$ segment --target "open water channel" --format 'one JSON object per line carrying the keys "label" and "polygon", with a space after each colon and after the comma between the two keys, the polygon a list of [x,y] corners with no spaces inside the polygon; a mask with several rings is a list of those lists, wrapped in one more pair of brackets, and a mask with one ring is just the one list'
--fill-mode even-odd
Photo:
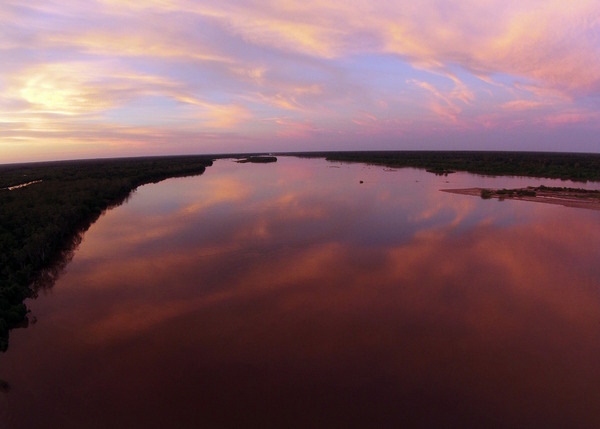
{"label": "open water channel", "polygon": [[283,157],[273,164],[241,164],[221,159],[198,177],[173,179],[139,188],[126,203],[105,213],[85,234],[82,242],[56,284],[28,304],[37,323],[11,333],[9,352],[0,355],[0,376],[10,387],[0,392],[0,427],[7,429],[66,428],[375,427],[600,427],[600,211],[508,200],[502,202],[440,192],[441,188],[547,186],[582,186],[574,183],[532,178],[483,177],[462,173],[440,176],[414,169],[391,170],[382,167]]}

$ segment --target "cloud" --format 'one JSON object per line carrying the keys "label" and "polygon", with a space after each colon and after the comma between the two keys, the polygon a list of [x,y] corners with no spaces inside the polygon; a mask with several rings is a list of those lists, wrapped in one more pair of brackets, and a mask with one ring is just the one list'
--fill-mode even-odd
{"label": "cloud", "polygon": [[471,91],[466,91],[460,81],[454,89],[448,93],[443,93],[431,84],[427,82],[413,80],[409,82],[430,93],[433,97],[429,104],[430,110],[443,119],[454,123],[458,122],[458,117],[462,111],[462,109],[457,102],[468,103],[472,97]]}
{"label": "cloud", "polygon": [[580,0],[567,4],[554,0],[465,0],[451,4],[441,0],[425,0],[418,4],[354,0],[340,4],[315,0],[228,0],[199,2],[188,0],[154,0],[145,2],[106,0],[84,3],[67,0],[32,0],[25,3],[7,0],[0,4],[0,54],[6,59],[0,72],[0,107],[2,130],[21,142],[44,138],[41,129],[69,131],[82,136],[85,127],[99,131],[113,128],[138,130],[146,126],[145,136],[161,128],[161,135],[221,133],[217,140],[225,141],[227,136],[242,136],[255,142],[275,141],[284,121],[288,126],[281,136],[315,137],[319,144],[371,136],[374,143],[409,131],[415,135],[428,135],[432,146],[440,144],[445,129],[501,129],[513,125],[519,112],[527,115],[525,123],[534,128],[553,114],[556,126],[593,123],[599,105],[594,101],[600,94],[600,7],[596,0]]}
{"label": "cloud", "polygon": [[559,126],[569,124],[574,124],[595,122],[600,121],[600,112],[594,111],[594,112],[582,110],[577,111],[573,110],[571,111],[565,111],[558,113],[550,114],[543,118],[543,122],[549,125],[554,126]]}
{"label": "cloud", "polygon": [[[255,2],[221,2],[213,7],[218,17],[249,43],[324,58],[333,58],[365,51],[393,53],[404,57],[417,66],[429,69],[444,69],[453,64],[485,74],[508,73],[543,82],[549,86],[572,92],[597,91],[600,80],[600,50],[598,41],[600,8],[595,1],[585,0],[570,3],[566,8],[563,2],[534,0],[518,1],[491,0],[485,2],[469,0],[450,6],[445,1],[431,0],[420,3],[418,7],[398,4],[386,4],[374,6],[369,2],[359,0],[337,6],[318,1],[269,2],[261,7]],[[368,46],[357,41],[362,38],[372,40]]]}
{"label": "cloud", "polygon": [[45,64],[29,69],[14,77],[9,94],[28,103],[31,110],[39,112],[67,115],[82,113],[90,113],[110,107],[112,102],[106,98],[94,80],[95,71],[92,65],[84,63],[65,63],[61,64]]}
{"label": "cloud", "polygon": [[526,110],[538,108],[545,105],[543,103],[538,101],[526,100],[514,100],[509,102],[503,103],[501,107],[504,109],[516,111]]}
{"label": "cloud", "polygon": [[[483,73],[509,73],[540,81],[566,91],[598,90],[600,50],[599,45],[600,8],[594,0],[581,0],[565,6],[563,2],[534,0],[520,1],[489,0],[485,2],[466,0],[452,6],[440,0],[427,0],[417,7],[392,4],[373,5],[363,0],[355,0],[343,5],[331,5],[321,1],[290,1],[286,2],[224,1],[199,5],[185,0],[142,2],[106,0],[90,7],[87,18],[98,15],[92,26],[93,31],[86,31],[75,25],[75,37],[69,41],[74,31],[51,29],[49,43],[84,45],[90,52],[133,55],[183,55],[193,58],[196,53],[190,47],[202,37],[191,25],[209,21],[234,37],[239,37],[249,44],[321,58],[335,58],[367,51],[396,54],[405,57],[414,64],[429,69],[444,69],[452,64]],[[202,43],[196,46],[200,58],[219,61],[232,59],[218,52],[222,47]],[[60,16],[70,2],[54,3],[42,8],[40,2],[32,2],[29,8]],[[128,24],[133,31],[125,27],[113,29],[109,21],[115,17],[120,24]],[[371,40],[366,45],[359,40]],[[7,10],[15,14],[13,6]],[[186,41],[183,35],[192,36]]]}

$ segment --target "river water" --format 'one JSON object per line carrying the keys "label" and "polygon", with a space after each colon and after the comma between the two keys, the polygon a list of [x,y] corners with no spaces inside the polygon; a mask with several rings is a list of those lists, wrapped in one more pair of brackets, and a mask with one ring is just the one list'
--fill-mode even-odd
{"label": "river water", "polygon": [[600,212],[530,202],[489,200],[440,192],[443,188],[546,186],[581,186],[567,182],[526,178],[491,178],[459,173],[441,177],[422,171],[282,157],[275,164],[237,164],[230,160],[219,160],[200,177],[172,179],[139,188],[126,203],[107,212],[87,231],[75,255],[53,287],[28,304],[37,323],[11,333],[9,352],[0,355],[0,378],[11,386],[0,393],[0,428],[31,428],[410,427],[600,427]]}

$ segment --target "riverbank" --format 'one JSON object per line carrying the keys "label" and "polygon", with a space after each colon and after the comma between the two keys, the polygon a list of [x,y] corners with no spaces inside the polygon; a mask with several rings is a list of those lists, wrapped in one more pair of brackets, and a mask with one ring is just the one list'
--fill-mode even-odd
{"label": "riverbank", "polygon": [[169,178],[202,174],[207,166],[211,166],[213,157],[203,156],[180,156],[174,157],[140,158],[51,162],[0,166],[0,352],[7,349],[10,329],[27,323],[27,309],[23,300],[36,295],[38,289],[52,283],[87,229],[105,210],[124,201],[137,187]]}
{"label": "riverbank", "polygon": [[533,187],[513,189],[498,189],[476,188],[452,189],[442,189],[441,191],[455,194],[477,196],[487,200],[493,198],[500,200],[508,199],[566,206],[567,207],[580,208],[596,210],[600,210],[600,191],[582,189],[566,188],[552,188],[541,186],[539,187]]}
{"label": "riverbank", "polygon": [[354,152],[328,152],[294,153],[294,156],[324,158],[330,161],[347,162],[355,162],[379,165],[396,168],[406,167],[421,168],[436,174],[450,174],[456,171],[462,171],[476,174],[494,176],[522,176],[570,180],[583,182],[590,181],[600,181],[600,154],[570,153],[540,152],[454,151],[356,151]]}

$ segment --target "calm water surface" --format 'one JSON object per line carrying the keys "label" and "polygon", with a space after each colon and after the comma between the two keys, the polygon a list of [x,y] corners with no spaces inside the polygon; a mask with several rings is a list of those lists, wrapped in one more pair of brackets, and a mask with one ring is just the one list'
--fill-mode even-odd
{"label": "calm water surface", "polygon": [[568,186],[568,182],[521,178],[485,178],[462,173],[441,177],[413,169],[397,170],[282,157],[276,164],[258,165],[218,161],[201,176],[141,187],[126,204],[109,211],[90,229],[56,286],[28,304],[38,322],[29,328],[13,331],[9,351],[0,356],[0,378],[10,383],[11,390],[0,393],[0,428],[17,428],[406,427],[600,427],[600,212],[515,201],[497,201],[444,193],[438,189],[479,186],[510,187],[542,184]]}

